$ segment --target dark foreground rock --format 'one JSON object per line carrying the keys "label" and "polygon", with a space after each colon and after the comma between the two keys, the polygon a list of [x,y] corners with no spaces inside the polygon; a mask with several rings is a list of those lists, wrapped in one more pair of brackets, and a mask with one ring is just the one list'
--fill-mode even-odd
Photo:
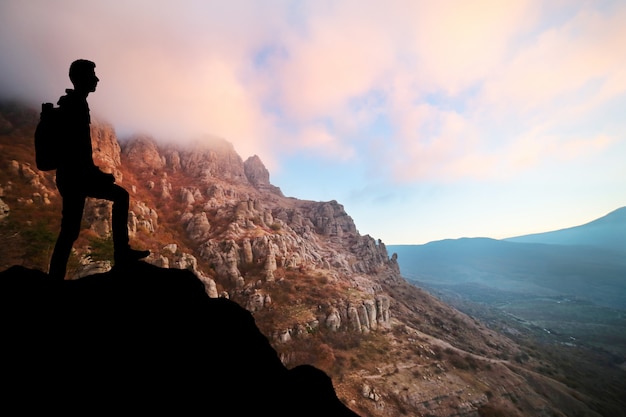
{"label": "dark foreground rock", "polygon": [[190,271],[160,268],[140,262],[127,267],[73,281],[53,282],[42,272],[15,266],[0,273],[0,320],[2,339],[2,357],[0,374],[2,379],[2,407],[22,415],[60,412],[64,414],[140,414],[163,413],[179,415],[240,416],[258,415],[287,416],[357,416],[337,398],[330,377],[313,366],[303,366],[288,370],[281,362],[265,336],[258,329],[251,314],[230,300],[208,298],[201,282]]}

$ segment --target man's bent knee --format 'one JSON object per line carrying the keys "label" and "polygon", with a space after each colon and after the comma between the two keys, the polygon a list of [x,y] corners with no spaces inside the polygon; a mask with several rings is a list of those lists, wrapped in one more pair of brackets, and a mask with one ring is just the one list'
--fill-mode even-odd
{"label": "man's bent knee", "polygon": [[123,204],[128,204],[130,200],[130,197],[128,191],[122,187],[118,185],[114,185],[114,200],[115,202],[119,202]]}

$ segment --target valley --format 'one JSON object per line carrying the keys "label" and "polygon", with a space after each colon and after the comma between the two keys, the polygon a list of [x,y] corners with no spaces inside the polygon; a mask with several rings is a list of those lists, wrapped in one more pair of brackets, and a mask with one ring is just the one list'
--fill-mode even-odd
{"label": "valley", "polygon": [[[433,295],[471,315],[478,317],[483,321],[487,318],[504,320],[511,326],[520,327],[532,333],[537,339],[574,346],[584,346],[602,349],[619,356],[626,357],[626,311],[597,305],[585,300],[555,295],[538,295],[508,292],[470,283],[466,284],[449,285],[413,280],[409,280],[417,286],[429,290]],[[484,313],[488,308],[490,315]]]}
{"label": "valley", "polygon": [[523,348],[523,352],[512,359],[516,362],[525,364],[541,374],[555,379],[596,399],[605,416],[623,415],[623,394],[626,390],[626,380],[623,375],[626,370],[626,318],[624,312],[596,306],[587,302],[560,298],[524,297],[502,296],[501,292],[469,286],[459,286],[453,290],[413,281],[416,285],[426,289],[443,301],[484,323],[490,328],[508,336]]}
{"label": "valley", "polygon": [[389,245],[387,250],[397,254],[402,275],[415,286],[426,290],[437,298],[485,324],[490,328],[512,339],[522,347],[522,352],[511,359],[524,364],[540,374],[551,377],[596,399],[604,410],[603,415],[622,415],[622,396],[626,389],[624,374],[626,367],[626,258],[619,231],[624,229],[626,211],[622,207],[606,217],[572,229],[500,241],[486,238],[468,238],[432,242],[424,245]]}

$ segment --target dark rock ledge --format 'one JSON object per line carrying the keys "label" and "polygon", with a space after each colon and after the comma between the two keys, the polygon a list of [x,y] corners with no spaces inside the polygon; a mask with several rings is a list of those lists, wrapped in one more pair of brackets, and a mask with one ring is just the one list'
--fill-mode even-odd
{"label": "dark rock ledge", "polygon": [[270,415],[277,416],[357,416],[337,398],[330,378],[322,371],[311,366],[301,366],[288,370],[281,362],[265,336],[258,329],[251,314],[230,300],[208,298],[201,281],[190,271],[162,268],[140,262],[73,281],[52,282],[43,272],[15,266],[0,273],[0,315],[2,358],[0,373],[2,380],[2,407],[14,414],[26,415],[45,412],[75,415],[132,414],[158,414],[226,416]]}

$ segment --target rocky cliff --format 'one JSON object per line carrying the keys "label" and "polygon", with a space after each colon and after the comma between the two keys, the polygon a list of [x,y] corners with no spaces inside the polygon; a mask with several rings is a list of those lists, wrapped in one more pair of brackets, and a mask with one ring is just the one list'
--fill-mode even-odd
{"label": "rocky cliff", "polygon": [[[208,297],[228,299],[250,312],[288,370],[304,364],[312,364],[331,375],[339,398],[361,416],[435,415],[440,416],[555,416],[567,415],[598,416],[592,399],[536,370],[546,366],[544,357],[519,345],[480,322],[452,308],[402,279],[395,254],[388,253],[383,242],[360,232],[339,201],[307,201],[287,197],[270,182],[269,172],[256,155],[244,161],[227,141],[212,139],[185,146],[164,143],[145,136],[133,136],[119,141],[110,125],[101,122],[93,124],[94,159],[132,194],[129,224],[133,245],[152,250],[147,262],[157,267],[188,270],[202,282]],[[32,134],[38,115],[31,110],[4,106],[0,120],[0,228],[0,269],[18,264],[45,271],[58,228],[61,202],[54,184],[54,172],[39,172],[33,167]],[[76,279],[111,270],[110,202],[90,199],[85,211],[85,227],[75,246],[69,269]]]}

